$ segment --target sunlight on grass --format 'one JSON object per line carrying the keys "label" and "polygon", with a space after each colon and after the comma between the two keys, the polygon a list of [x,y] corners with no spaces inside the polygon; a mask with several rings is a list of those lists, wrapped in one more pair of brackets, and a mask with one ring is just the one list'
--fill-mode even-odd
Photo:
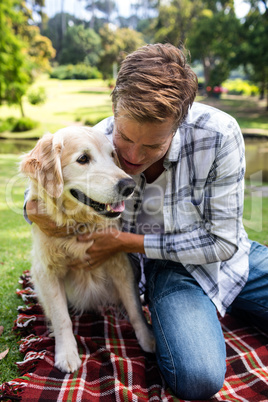
{"label": "sunlight on grass", "polygon": [[[46,132],[54,132],[63,127],[75,124],[84,124],[85,119],[95,124],[100,120],[111,115],[112,115],[112,106],[110,94],[111,90],[107,87],[107,82],[100,80],[61,80],[53,79],[43,76],[36,81],[33,87],[44,87],[47,95],[47,101],[41,105],[33,105],[29,104],[25,96],[23,102],[26,116],[31,118],[40,122],[39,127],[24,133],[2,133],[8,138],[18,138],[22,137],[33,138],[41,137]],[[19,117],[20,113],[19,108],[15,106],[10,107],[3,105],[0,109],[0,118],[6,118],[12,116]]]}

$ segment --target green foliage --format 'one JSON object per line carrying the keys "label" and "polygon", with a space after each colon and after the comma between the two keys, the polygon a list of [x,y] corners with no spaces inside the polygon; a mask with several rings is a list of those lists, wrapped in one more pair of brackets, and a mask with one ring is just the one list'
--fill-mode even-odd
{"label": "green foliage", "polygon": [[36,121],[35,121],[28,117],[22,117],[18,119],[17,119],[13,127],[12,132],[22,132],[31,130],[37,127],[40,124]]}
{"label": "green foliage", "polygon": [[56,51],[56,55],[54,55],[55,60],[58,61],[61,49],[62,49],[62,44],[64,33],[66,26],[70,25],[75,25],[82,24],[82,21],[76,18],[68,13],[57,13],[42,25],[41,30],[42,35],[46,36],[51,40],[53,47]]}
{"label": "green foliage", "polygon": [[127,54],[132,52],[144,44],[144,42],[141,33],[135,31],[129,28],[118,28],[114,30],[107,24],[100,29],[100,33],[102,44],[102,48],[103,50],[100,56],[100,60],[98,64],[98,69],[102,72],[104,79],[113,77],[113,67],[115,64],[119,65],[123,60]]}
{"label": "green foliage", "polygon": [[227,89],[229,94],[244,95],[250,96],[253,95],[258,95],[259,93],[259,88],[255,85],[251,83],[248,81],[237,78],[238,79],[233,80],[229,80],[225,81],[222,85]]}
{"label": "green foliage", "polygon": [[90,119],[90,117],[85,119],[84,124],[85,126],[89,126],[92,127],[104,119],[108,117],[109,117],[110,114],[106,115],[108,114],[99,114],[99,115],[91,117]]}
{"label": "green foliage", "polygon": [[33,78],[41,72],[45,72],[50,71],[50,65],[49,60],[54,58],[56,53],[49,38],[40,35],[40,29],[36,26],[26,25],[21,33],[22,36],[24,37],[28,44],[27,53],[31,67],[31,77]]}
{"label": "green foliage", "polygon": [[94,24],[96,17],[96,11],[98,11],[103,14],[104,18],[103,18],[105,23],[107,23],[111,22],[111,16],[114,10],[115,12],[116,10],[116,4],[114,0],[87,0],[86,3],[86,9],[92,13],[92,20],[94,20],[90,23]]}
{"label": "green foliage", "polygon": [[3,132],[7,131],[14,132],[22,132],[31,130],[37,127],[40,124],[36,121],[35,121],[28,117],[21,117],[17,119],[18,118],[12,117],[8,117],[10,118],[0,120],[0,133]]}
{"label": "green foliage", "polygon": [[203,1],[199,0],[173,0],[159,7],[159,15],[156,20],[153,28],[155,32],[155,42],[170,42],[175,46],[179,46],[185,43],[187,37],[191,30],[203,7]]}
{"label": "green foliage", "polygon": [[267,97],[267,111],[268,109],[268,54],[267,50],[268,34],[268,8],[265,13],[261,13],[258,8],[259,7],[253,5],[253,6],[242,24],[240,31],[240,44],[237,48],[234,60],[235,65],[243,65],[245,70],[251,81],[255,82],[258,86],[263,97],[266,91]]}
{"label": "green foliage", "polygon": [[96,67],[92,67],[85,64],[76,64],[78,65],[73,65],[59,66],[53,69],[49,76],[52,78],[56,78],[61,80],[74,79],[79,79],[83,80],[92,79],[99,79],[103,77]]}
{"label": "green foliage", "polygon": [[0,102],[6,101],[9,104],[21,104],[21,100],[30,82],[30,67],[25,55],[26,44],[22,40],[16,33],[13,26],[23,24],[23,15],[18,9],[18,1],[14,0],[7,0],[0,3],[0,59]]}
{"label": "green foliage", "polygon": [[62,49],[59,55],[59,64],[76,64],[84,62],[87,62],[89,65],[96,66],[99,59],[100,47],[100,39],[99,35],[95,33],[92,29],[87,29],[82,25],[75,25],[68,28],[63,38]]}
{"label": "green foliage", "polygon": [[44,104],[47,98],[46,92],[44,87],[37,87],[39,88],[34,88],[29,91],[27,96],[28,100],[29,103],[33,105]]}
{"label": "green foliage", "polygon": [[5,131],[12,131],[13,128],[15,124],[16,120],[16,118],[12,117],[10,117],[6,119],[1,119],[0,122],[0,133],[4,132]]}
{"label": "green foliage", "polygon": [[234,56],[233,46],[237,41],[238,32],[240,24],[234,13],[232,5],[233,1],[226,1],[221,7],[213,9],[203,9],[199,17],[195,22],[189,35],[186,44],[190,51],[193,60],[198,60],[202,61],[204,71],[205,87],[208,86],[212,87],[219,86],[228,78],[231,70],[231,61]]}
{"label": "green foliage", "polygon": [[10,105],[15,104],[20,106],[22,117],[24,114],[22,104],[22,99],[34,77],[35,73],[39,70],[44,70],[48,67],[47,62],[48,57],[53,56],[53,50],[47,38],[42,37],[39,33],[39,29],[30,25],[31,14],[25,5],[25,3],[18,0],[6,0],[0,2],[0,96],[0,103],[6,102]]}

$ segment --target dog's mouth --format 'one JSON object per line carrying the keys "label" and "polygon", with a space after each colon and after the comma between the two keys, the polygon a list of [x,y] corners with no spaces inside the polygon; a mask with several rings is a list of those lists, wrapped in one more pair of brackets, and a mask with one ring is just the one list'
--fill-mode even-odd
{"label": "dog's mouth", "polygon": [[85,194],[81,191],[77,189],[71,189],[70,191],[71,195],[75,198],[80,202],[94,209],[97,213],[106,216],[104,217],[114,218],[119,217],[122,211],[124,210],[125,206],[124,201],[122,201],[115,203],[100,203],[90,198]]}

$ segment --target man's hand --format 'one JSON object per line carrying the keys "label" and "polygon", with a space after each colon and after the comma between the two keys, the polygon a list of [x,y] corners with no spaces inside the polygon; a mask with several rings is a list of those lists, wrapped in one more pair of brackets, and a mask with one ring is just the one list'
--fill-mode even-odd
{"label": "man's hand", "polygon": [[[144,246],[144,236],[120,231],[114,228],[108,228],[103,230],[99,230],[90,234],[84,234],[78,236],[78,241],[83,242],[88,242],[93,241],[92,245],[88,248],[87,253],[86,261],[89,265],[88,269],[92,269],[96,268],[109,259],[110,257],[118,252],[127,252],[125,253],[136,252],[145,253]],[[84,264],[83,267],[87,267]]]}
{"label": "man's hand", "polygon": [[[47,215],[42,211],[38,207],[38,201],[31,200],[26,203],[26,209],[27,215],[30,221],[35,223],[40,229],[44,233],[49,236],[54,237],[64,237],[75,233],[73,229],[66,226],[57,226],[55,222],[50,219],[48,215]],[[72,230],[72,232],[69,231]]]}

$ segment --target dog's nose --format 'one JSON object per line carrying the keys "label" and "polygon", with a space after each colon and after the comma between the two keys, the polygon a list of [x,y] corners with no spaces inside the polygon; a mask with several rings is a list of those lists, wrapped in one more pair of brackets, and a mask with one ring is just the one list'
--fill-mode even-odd
{"label": "dog's nose", "polygon": [[124,178],[126,179],[121,179],[117,184],[118,193],[124,197],[126,197],[132,194],[135,188],[136,184],[134,180],[130,178]]}

